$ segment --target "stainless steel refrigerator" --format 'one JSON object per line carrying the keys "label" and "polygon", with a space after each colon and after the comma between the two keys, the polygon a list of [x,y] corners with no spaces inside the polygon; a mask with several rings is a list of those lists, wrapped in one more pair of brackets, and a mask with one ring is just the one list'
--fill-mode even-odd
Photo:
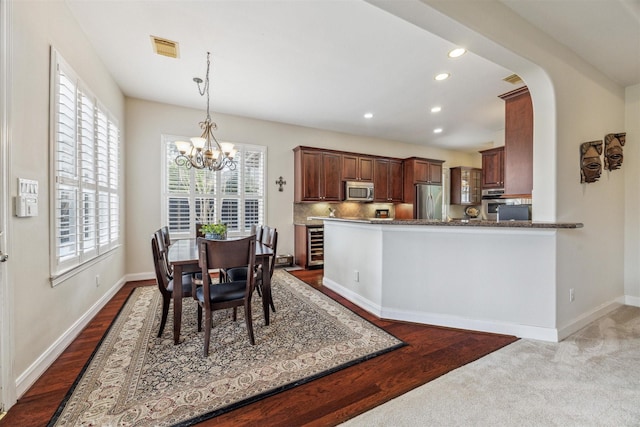
{"label": "stainless steel refrigerator", "polygon": [[443,186],[437,185],[432,185],[420,184],[416,186],[416,196],[415,200],[416,204],[416,219],[442,220],[443,192]]}

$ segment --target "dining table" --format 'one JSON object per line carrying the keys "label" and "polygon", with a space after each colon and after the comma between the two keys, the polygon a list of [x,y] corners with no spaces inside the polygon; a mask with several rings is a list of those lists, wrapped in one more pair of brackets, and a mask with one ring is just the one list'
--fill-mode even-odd
{"label": "dining table", "polygon": [[[173,302],[174,324],[173,332],[174,336],[174,344],[179,344],[180,340],[180,335],[182,315],[182,279],[184,273],[193,273],[201,271],[199,264],[199,256],[197,238],[188,238],[186,239],[179,239],[171,243],[168,250],[168,259],[173,269]],[[266,245],[260,242],[256,242],[256,264],[261,264],[262,280],[262,302],[264,313],[265,325],[269,325],[270,321],[269,303],[271,300],[271,276],[269,270],[269,264],[270,257],[274,256],[273,250]]]}

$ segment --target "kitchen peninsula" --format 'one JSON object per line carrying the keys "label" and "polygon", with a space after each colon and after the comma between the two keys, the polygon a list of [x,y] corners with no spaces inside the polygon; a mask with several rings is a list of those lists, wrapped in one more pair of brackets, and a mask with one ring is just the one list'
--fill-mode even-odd
{"label": "kitchen peninsula", "polygon": [[581,223],[540,223],[528,221],[503,222],[475,221],[383,220],[377,219],[313,218],[324,220],[324,246],[325,258],[323,284],[366,310],[382,318],[507,334],[549,341],[559,341],[566,335],[556,323],[557,277],[556,253],[557,241],[583,227]]}

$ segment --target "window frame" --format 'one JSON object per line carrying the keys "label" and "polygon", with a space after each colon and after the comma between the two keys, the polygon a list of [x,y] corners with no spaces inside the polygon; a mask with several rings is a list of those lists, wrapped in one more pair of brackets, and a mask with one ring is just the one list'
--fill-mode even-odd
{"label": "window frame", "polygon": [[[226,194],[222,191],[223,181],[220,177],[223,172],[206,171],[207,174],[215,174],[214,193],[205,195],[195,192],[195,174],[201,171],[194,168],[189,168],[190,179],[189,190],[187,194],[172,193],[168,192],[168,148],[178,140],[189,140],[189,137],[165,134],[161,134],[161,141],[161,194],[160,207],[162,224],[168,225],[173,239],[195,237],[196,211],[196,199],[213,199],[218,207],[215,211],[215,221],[221,222],[222,199],[231,199],[238,200],[238,208],[241,214],[238,220],[238,229],[229,229],[226,234],[230,237],[248,235],[250,227],[245,224],[246,215],[244,213],[247,200],[257,199],[259,205],[257,216],[260,223],[267,223],[267,189],[266,185],[267,175],[267,147],[262,145],[233,143],[240,154],[240,162],[237,166],[238,182],[242,186],[246,176],[244,169],[246,152],[257,151],[262,154],[262,178],[259,184],[262,190],[260,195],[248,194],[243,191],[236,194]],[[169,221],[169,197],[184,197],[188,199],[189,207],[189,218],[188,231],[179,231],[171,228]]]}
{"label": "window frame", "polygon": [[[57,51],[51,47],[50,87],[50,201],[50,270],[52,287],[94,264],[103,256],[119,246],[121,241],[120,225],[121,221],[120,203],[121,169],[121,132],[119,122],[104,106]],[[65,159],[59,136],[62,112],[68,112],[68,125],[65,129],[67,155]],[[65,200],[69,202],[69,228],[61,227],[58,213],[62,212]],[[64,254],[64,243],[60,237],[66,230],[73,237],[67,245],[68,253]],[[66,92],[69,101],[65,104],[59,100]],[[60,198],[63,191],[67,192],[69,199]],[[67,82],[61,83],[61,74],[65,76]]]}

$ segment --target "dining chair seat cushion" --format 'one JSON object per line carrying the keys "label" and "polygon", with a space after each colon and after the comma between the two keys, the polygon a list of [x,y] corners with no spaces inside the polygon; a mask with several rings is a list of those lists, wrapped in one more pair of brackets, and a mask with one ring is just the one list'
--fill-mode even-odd
{"label": "dining chair seat cushion", "polygon": [[[192,290],[192,283],[191,276],[187,275],[183,275],[182,278],[182,287],[183,295],[190,295]],[[171,279],[168,284],[166,289],[170,292],[173,292],[174,281],[175,280]]]}
{"label": "dining chair seat cushion", "polygon": [[[213,285],[209,287],[209,296],[211,303],[215,303],[243,299],[246,291],[246,281],[233,281],[235,282],[230,282]],[[204,292],[202,287],[199,287],[196,291],[196,299],[201,302],[204,302]]]}

